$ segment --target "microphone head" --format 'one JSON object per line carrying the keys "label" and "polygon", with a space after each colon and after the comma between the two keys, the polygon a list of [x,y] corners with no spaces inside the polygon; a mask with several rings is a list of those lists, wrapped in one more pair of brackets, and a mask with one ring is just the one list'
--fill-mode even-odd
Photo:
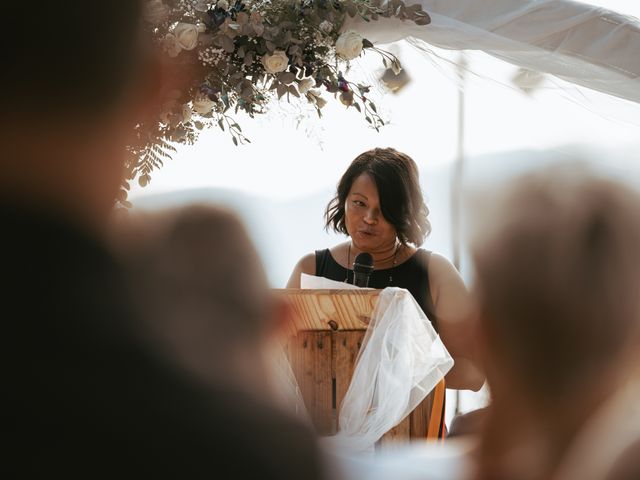
{"label": "microphone head", "polygon": [[354,273],[371,274],[374,269],[373,262],[374,264],[372,255],[366,252],[362,252],[356,256],[354,260],[353,267]]}

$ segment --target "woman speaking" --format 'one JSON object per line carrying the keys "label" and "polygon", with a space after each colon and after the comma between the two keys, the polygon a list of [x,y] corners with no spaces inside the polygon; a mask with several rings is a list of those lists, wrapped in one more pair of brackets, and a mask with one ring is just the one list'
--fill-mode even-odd
{"label": "woman speaking", "polygon": [[448,260],[439,255],[420,248],[431,228],[419,183],[418,169],[414,161],[408,156],[391,148],[377,148],[361,154],[353,161],[340,180],[335,196],[326,209],[326,227],[349,236],[347,241],[329,249],[319,250],[302,258],[297,264],[288,283],[288,288],[300,288],[300,273],[319,276],[333,280],[353,283],[353,262],[358,253],[367,252],[373,257],[374,267],[368,286],[380,289],[390,286],[405,288],[412,294],[427,316],[455,361],[455,365],[446,377],[446,388],[479,390],[484,381],[484,375],[473,361],[472,347],[473,335],[470,323],[473,311],[470,296],[460,275]]}

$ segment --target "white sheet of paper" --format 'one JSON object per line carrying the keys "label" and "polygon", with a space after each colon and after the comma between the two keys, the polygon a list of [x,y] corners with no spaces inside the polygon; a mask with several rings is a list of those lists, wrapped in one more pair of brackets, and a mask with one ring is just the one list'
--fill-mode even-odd
{"label": "white sheet of paper", "polygon": [[360,288],[350,284],[346,283],[332,280],[322,277],[301,273],[300,286],[301,289],[356,289]]}

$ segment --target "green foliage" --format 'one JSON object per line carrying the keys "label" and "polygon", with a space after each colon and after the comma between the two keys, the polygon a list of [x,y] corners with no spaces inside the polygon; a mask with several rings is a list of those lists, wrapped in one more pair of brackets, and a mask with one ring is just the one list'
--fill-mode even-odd
{"label": "green foliage", "polygon": [[[253,117],[266,111],[270,102],[279,99],[308,102],[315,108],[320,118],[326,101],[322,96],[323,90],[339,99],[347,108],[352,107],[364,116],[366,121],[377,130],[384,124],[373,102],[366,97],[370,87],[350,82],[342,72],[348,71],[348,61],[338,47],[345,18],[358,16],[366,21],[375,21],[382,17],[395,17],[425,26],[431,20],[419,5],[408,6],[401,0],[285,0],[206,1],[165,0],[165,4],[154,2],[152,11],[147,13],[148,31],[157,46],[163,50],[169,68],[186,80],[182,89],[167,92],[158,120],[136,126],[136,141],[130,146],[126,181],[117,200],[125,204],[130,181],[136,180],[142,187],[150,183],[152,172],[162,167],[176,151],[177,144],[193,144],[201,130],[215,126],[231,135],[234,146],[249,143],[240,126],[230,115],[241,111]],[[385,68],[389,62],[394,70],[401,68],[397,57],[376,48],[368,39],[360,38],[362,44],[357,50],[371,50],[381,54]]]}

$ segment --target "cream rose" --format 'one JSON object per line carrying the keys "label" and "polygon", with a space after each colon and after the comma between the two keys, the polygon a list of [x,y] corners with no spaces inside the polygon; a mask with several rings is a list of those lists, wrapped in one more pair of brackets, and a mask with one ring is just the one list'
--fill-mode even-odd
{"label": "cream rose", "polygon": [[168,19],[170,11],[169,7],[162,2],[162,0],[149,0],[145,5],[143,14],[144,16],[144,20],[149,23],[156,26],[161,24]]}
{"label": "cream rose", "polygon": [[264,66],[267,73],[273,74],[283,72],[286,70],[289,62],[289,59],[284,51],[280,50],[275,50],[272,55],[266,55],[262,57],[262,62]]}
{"label": "cream rose", "polygon": [[216,4],[217,7],[222,9],[224,10],[228,10],[229,8],[229,4],[227,0],[218,0]]}
{"label": "cream rose", "polygon": [[173,32],[181,48],[185,50],[193,50],[197,46],[198,42],[198,36],[199,32],[197,26],[192,24],[186,23],[181,22],[176,25]]}
{"label": "cream rose", "polygon": [[181,52],[182,48],[179,43],[175,35],[169,32],[163,39],[162,44],[163,42],[163,47],[167,53],[171,57],[175,57]]}
{"label": "cream rose", "polygon": [[193,110],[199,114],[203,115],[207,114],[211,112],[215,103],[207,96],[203,94],[199,94],[193,101]]}
{"label": "cream rose", "polygon": [[337,40],[335,46],[337,54],[347,60],[352,60],[358,57],[361,53],[363,49],[363,36],[352,30],[348,30],[340,35]]}

